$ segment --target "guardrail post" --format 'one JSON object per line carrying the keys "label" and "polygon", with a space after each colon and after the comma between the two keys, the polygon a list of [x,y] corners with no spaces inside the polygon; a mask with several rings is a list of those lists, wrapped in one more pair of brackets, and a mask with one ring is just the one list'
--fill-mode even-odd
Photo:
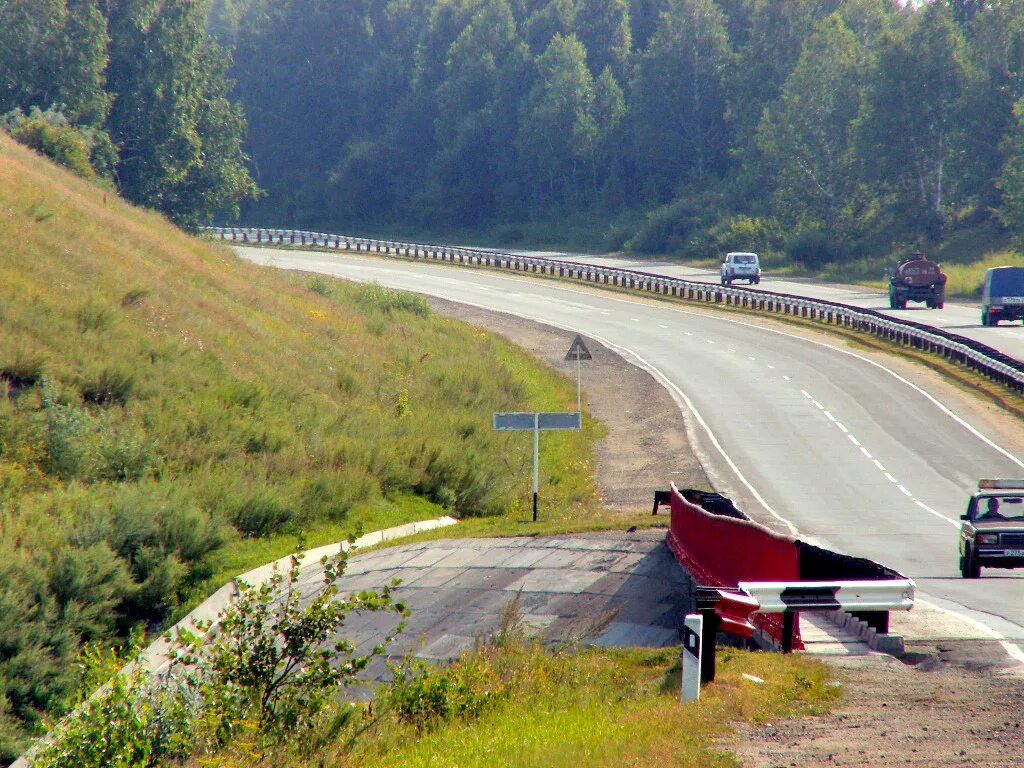
{"label": "guardrail post", "polygon": [[868,626],[874,628],[878,634],[887,634],[889,631],[890,615],[889,611],[862,611],[852,612],[851,610],[851,615],[867,623]]}
{"label": "guardrail post", "polygon": [[788,610],[783,613],[782,650],[783,653],[792,653],[794,646],[795,637],[796,617],[799,612]]}

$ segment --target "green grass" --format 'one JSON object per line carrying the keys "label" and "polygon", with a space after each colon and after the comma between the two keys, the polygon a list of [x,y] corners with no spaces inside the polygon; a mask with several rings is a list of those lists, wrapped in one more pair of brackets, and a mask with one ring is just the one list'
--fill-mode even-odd
{"label": "green grass", "polygon": [[[785,717],[826,713],[841,691],[828,667],[806,657],[720,649],[717,680],[704,688],[700,701],[680,704],[677,649],[611,649],[575,648],[548,650],[522,640],[505,641],[464,655],[454,666],[402,684],[376,701],[372,713],[362,710],[339,727],[335,718],[307,742],[301,738],[277,754],[248,757],[241,749],[219,757],[217,764],[226,767],[258,765],[308,767],[330,765],[382,768],[431,768],[439,766],[466,768],[565,768],[613,766],[740,766],[719,744],[736,722],[765,722]],[[744,679],[744,672],[763,679],[763,685]]]}
{"label": "green grass", "polygon": [[[81,641],[119,638],[134,624],[159,625],[240,572],[292,551],[413,520],[453,513],[466,518],[519,519],[530,501],[531,442],[522,434],[492,431],[491,414],[503,410],[571,410],[575,405],[574,383],[485,331],[432,314],[423,298],[387,289],[255,267],[216,245],[186,236],[155,214],[129,207],[109,191],[79,180],[0,135],[0,421],[0,557],[18,571],[6,584],[13,605],[39,604],[34,613],[0,616],[0,643],[8,650],[0,662],[0,694],[11,694],[10,718],[31,722],[72,684],[71,661]],[[592,451],[604,428],[589,419],[583,432],[545,436],[542,463],[545,504],[563,520],[585,520],[598,507]],[[0,757],[19,748],[0,716]]]}

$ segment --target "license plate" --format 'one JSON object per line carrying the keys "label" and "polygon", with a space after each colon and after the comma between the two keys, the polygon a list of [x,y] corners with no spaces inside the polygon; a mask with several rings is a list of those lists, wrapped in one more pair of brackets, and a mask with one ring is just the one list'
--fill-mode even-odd
{"label": "license plate", "polygon": [[1008,549],[1004,551],[1004,556],[1009,557],[1020,557],[1024,558],[1024,549]]}
{"label": "license plate", "polygon": [[1024,297],[1003,297],[1001,300],[1003,304],[1024,304]]}

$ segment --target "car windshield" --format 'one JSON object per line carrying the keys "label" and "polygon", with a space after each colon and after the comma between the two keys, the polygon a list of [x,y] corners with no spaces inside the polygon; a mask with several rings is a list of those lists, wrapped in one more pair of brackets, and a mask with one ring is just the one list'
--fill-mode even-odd
{"label": "car windshield", "polygon": [[744,264],[752,264],[757,262],[757,256],[753,254],[736,254],[732,256],[733,263]]}
{"label": "car windshield", "polygon": [[1024,296],[1024,267],[995,268],[991,273],[990,293],[999,296]]}
{"label": "car windshield", "polygon": [[1024,495],[992,495],[982,496],[977,499],[977,508],[974,519],[979,520],[1004,520],[1024,522]]}

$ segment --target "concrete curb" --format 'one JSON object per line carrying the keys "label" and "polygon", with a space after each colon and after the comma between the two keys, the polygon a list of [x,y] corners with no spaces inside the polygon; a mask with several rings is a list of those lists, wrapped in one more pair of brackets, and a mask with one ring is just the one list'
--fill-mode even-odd
{"label": "concrete curb", "polygon": [[875,628],[868,626],[867,622],[856,618],[846,611],[839,610],[824,613],[828,620],[835,625],[853,634],[863,641],[874,651],[900,657],[905,651],[904,638],[900,635],[892,633],[878,633]]}
{"label": "concrete curb", "polygon": [[[155,675],[164,674],[170,666],[171,638],[179,630],[197,630],[200,623],[211,622],[210,632],[216,632],[219,615],[239,594],[239,584],[253,587],[260,586],[271,579],[275,570],[290,569],[292,554],[275,561],[248,571],[224,585],[172,627],[166,630],[139,655],[138,659],[125,666],[121,673],[130,672],[140,667]],[[345,541],[308,550],[302,553],[302,570],[319,565],[322,558],[357,549],[375,546],[385,542],[456,524],[458,520],[449,516],[414,522],[368,533],[352,542]],[[48,734],[40,739],[24,754],[12,764],[10,768],[30,768],[32,759],[39,748],[50,740]],[[89,696],[90,701],[107,689],[103,686]]]}

